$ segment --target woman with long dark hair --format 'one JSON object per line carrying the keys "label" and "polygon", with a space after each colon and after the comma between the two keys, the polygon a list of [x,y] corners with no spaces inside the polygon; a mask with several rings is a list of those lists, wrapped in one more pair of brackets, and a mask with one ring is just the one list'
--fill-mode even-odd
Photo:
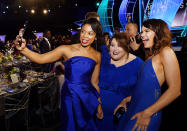
{"label": "woman with long dark hair", "polygon": [[[176,99],[180,95],[181,91],[181,82],[179,65],[175,54],[171,46],[171,34],[167,25],[163,20],[157,19],[150,19],[143,22],[143,25],[141,33],[141,37],[144,45],[146,58],[145,62],[142,66],[139,71],[137,83],[135,89],[131,98],[131,102],[127,112],[121,120],[119,124],[119,131],[132,131],[136,130],[140,131],[158,131],[160,126],[161,120],[161,110]],[[161,94],[161,87],[165,81],[168,86],[167,90]]]}

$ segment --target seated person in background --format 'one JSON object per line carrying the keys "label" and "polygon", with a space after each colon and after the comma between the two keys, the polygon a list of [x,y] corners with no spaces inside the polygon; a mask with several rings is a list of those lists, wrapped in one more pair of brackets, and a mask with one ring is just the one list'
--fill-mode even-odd
{"label": "seated person in background", "polygon": [[32,41],[33,40],[29,39],[26,46],[27,46],[27,48],[33,51],[33,48]]}
{"label": "seated person in background", "polygon": [[54,73],[57,75],[59,82],[59,84],[60,88],[59,88],[61,91],[61,88],[64,82],[64,68],[65,70],[64,64],[64,60],[62,59],[58,60],[60,61],[55,62],[53,68],[52,72],[56,72]]}
{"label": "seated person in background", "polygon": [[130,52],[135,55],[139,57],[143,60],[145,60],[145,54],[143,50],[143,45],[141,41],[136,41],[136,37],[138,34],[138,27],[136,23],[133,23],[131,22],[127,24],[125,28],[125,32],[129,34],[130,36],[130,41],[131,39],[130,46],[131,50]]}
{"label": "seated person in background", "polygon": [[40,42],[39,40],[39,46],[40,52],[41,54],[51,51],[52,49],[50,41],[51,37],[51,31],[50,30],[46,30],[44,33],[43,38]]}
{"label": "seated person in background", "polygon": [[0,52],[0,58],[2,58],[3,57],[3,53]]}
{"label": "seated person in background", "polygon": [[130,41],[129,37],[127,33],[122,32],[120,33],[116,33],[112,38],[112,40],[109,46],[109,51],[111,56],[109,62],[108,60],[108,64],[105,63],[105,65],[101,65],[99,83],[102,105],[104,116],[102,121],[99,121],[99,131],[115,131],[116,127],[113,121],[113,114],[115,114],[119,107],[124,107],[126,111],[128,108],[126,104],[126,103],[130,101],[132,90],[134,89],[137,79],[137,74],[140,67],[143,62],[140,58],[130,53],[129,54],[130,49],[129,45]]}
{"label": "seated person in background", "polygon": [[[52,46],[50,41],[51,37],[51,31],[50,30],[46,30],[44,33],[43,38],[40,42],[39,40],[39,49],[41,54],[47,53],[48,52],[52,50]],[[51,71],[52,69],[52,64],[51,63],[49,64],[43,64],[42,66],[42,70],[43,72],[47,72],[47,73]]]}

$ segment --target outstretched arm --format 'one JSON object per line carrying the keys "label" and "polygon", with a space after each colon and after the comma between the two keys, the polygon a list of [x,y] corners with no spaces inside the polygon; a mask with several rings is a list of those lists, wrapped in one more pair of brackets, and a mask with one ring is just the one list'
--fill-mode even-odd
{"label": "outstretched arm", "polygon": [[32,51],[27,48],[26,47],[26,42],[23,38],[22,43],[21,47],[17,41],[15,41],[16,47],[19,51],[20,49],[20,52],[32,61],[39,64],[42,64],[54,62],[61,58],[63,56],[64,56],[66,51],[68,47],[66,46],[60,46],[57,48],[49,52],[42,54],[37,53]]}

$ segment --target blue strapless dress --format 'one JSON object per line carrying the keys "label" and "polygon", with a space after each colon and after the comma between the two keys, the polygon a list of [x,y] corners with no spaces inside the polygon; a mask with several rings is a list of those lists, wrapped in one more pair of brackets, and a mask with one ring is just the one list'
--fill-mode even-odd
{"label": "blue strapless dress", "polygon": [[[161,88],[156,75],[153,68],[152,63],[152,58],[151,58],[142,65],[138,74],[138,79],[135,90],[134,91],[132,96],[131,103],[126,113],[122,118],[120,121],[118,131],[131,131],[134,126],[136,122],[136,118],[135,120],[130,120],[133,115],[144,110],[156,102],[161,95]],[[161,111],[160,111],[151,116],[151,120],[147,129],[147,131],[158,131],[160,126],[161,118]]]}
{"label": "blue strapless dress", "polygon": [[61,95],[61,125],[60,130],[63,131],[97,131],[97,127],[95,123],[96,117],[97,107],[99,103],[97,99],[98,99],[99,96],[95,88],[92,86],[91,81],[92,74],[94,70],[96,63],[95,61],[87,57],[81,56],[76,56],[69,59],[64,63],[65,65],[65,82],[62,88]]}
{"label": "blue strapless dress", "polygon": [[143,62],[138,56],[137,58],[128,63],[124,65],[119,67],[115,67],[115,65],[109,63],[109,62],[103,66],[101,66],[99,82],[100,92],[102,104],[102,108],[104,113],[104,119],[98,122],[98,127],[99,131],[105,131],[103,130],[110,131],[114,131],[116,130],[116,126],[113,121],[113,113],[118,104],[126,97],[131,96],[132,91],[134,88],[136,84],[137,80],[138,71],[143,63]]}

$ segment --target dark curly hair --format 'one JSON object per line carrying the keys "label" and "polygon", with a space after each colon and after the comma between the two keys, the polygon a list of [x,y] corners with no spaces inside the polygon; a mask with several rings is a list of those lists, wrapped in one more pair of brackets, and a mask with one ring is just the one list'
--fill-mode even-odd
{"label": "dark curly hair", "polygon": [[152,48],[152,52],[149,51],[151,50],[145,49],[146,58],[152,55],[155,55],[159,53],[161,49],[167,46],[171,47],[171,41],[172,39],[170,31],[167,24],[163,20],[159,19],[149,19],[143,22],[143,26],[150,29],[155,32],[154,43]]}
{"label": "dark curly hair", "polygon": [[98,39],[93,42],[95,43],[92,43],[92,47],[96,49],[96,50],[100,50],[100,46],[101,46],[103,42],[102,35],[102,26],[100,22],[96,19],[94,18],[89,18],[91,19],[86,19],[83,23],[81,27],[81,29],[84,25],[88,24],[91,25],[92,30],[96,33],[96,38]]}

